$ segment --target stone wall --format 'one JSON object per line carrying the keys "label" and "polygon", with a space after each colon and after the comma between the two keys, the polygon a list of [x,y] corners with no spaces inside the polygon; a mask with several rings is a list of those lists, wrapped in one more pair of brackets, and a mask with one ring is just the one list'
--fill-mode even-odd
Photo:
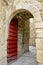
{"label": "stone wall", "polygon": [[[38,63],[43,65],[43,20],[42,22],[43,17],[43,15],[41,19],[41,17],[40,13],[41,14],[40,12],[41,8],[41,4],[35,0],[31,0],[27,1],[29,0],[24,0],[22,1],[20,0],[20,3],[19,0],[16,0],[14,3],[13,0],[12,1],[11,0],[9,4],[9,0],[5,0],[7,1],[3,3],[2,0],[1,1],[0,4],[1,2],[0,7],[0,53],[1,51],[0,56],[0,62],[1,60],[0,65],[7,65],[7,58],[6,60],[7,56],[7,44],[8,30],[9,24],[11,19],[14,17],[15,13],[14,12],[19,9],[25,9],[31,12],[34,17],[35,21],[34,19],[35,25],[36,39],[35,37],[37,51],[37,62],[40,62]],[[8,5],[4,4],[7,2]],[[43,13],[42,10],[41,12]],[[26,44],[25,46],[27,47]],[[37,15],[38,15],[38,16],[37,17]],[[4,19],[4,17],[5,17],[5,18]],[[28,33],[27,32],[27,34],[28,34]],[[28,45],[28,44],[27,43],[27,45]],[[39,46],[40,46],[40,47],[39,48]],[[40,57],[40,58],[39,59],[39,57]]]}
{"label": "stone wall", "polygon": [[36,36],[35,27],[34,23],[35,25],[34,18],[30,18],[29,23],[30,33],[29,44],[30,45],[32,46],[36,46],[35,40]]}
{"label": "stone wall", "polygon": [[6,50],[6,46],[5,45],[7,44],[4,43],[5,39],[5,35],[4,24],[5,18],[4,14],[5,16],[5,11],[1,4],[0,5],[0,65],[6,65],[7,62],[5,61],[6,59],[6,54],[7,56]]}
{"label": "stone wall", "polygon": [[35,28],[36,26],[36,32],[37,36],[36,34],[37,40],[36,38],[36,43],[37,55],[37,59],[39,63],[39,65],[43,65],[43,22],[38,23],[40,22],[36,23]]}
{"label": "stone wall", "polygon": [[19,22],[18,20],[18,25],[20,24],[20,26],[18,26],[18,52],[18,57],[22,56],[24,52],[28,52],[29,50],[29,31],[30,33],[29,26],[29,21],[20,21],[22,23],[19,23]]}
{"label": "stone wall", "polygon": [[27,21],[29,20],[25,21],[24,28],[24,52],[28,52],[29,50],[29,42],[30,34],[29,25],[29,21]]}
{"label": "stone wall", "polygon": [[43,1],[42,4],[41,2],[42,6],[41,11],[40,9],[42,21],[43,21]]}
{"label": "stone wall", "polygon": [[23,41],[23,21],[18,21],[18,58],[22,56],[24,52],[24,48]]}

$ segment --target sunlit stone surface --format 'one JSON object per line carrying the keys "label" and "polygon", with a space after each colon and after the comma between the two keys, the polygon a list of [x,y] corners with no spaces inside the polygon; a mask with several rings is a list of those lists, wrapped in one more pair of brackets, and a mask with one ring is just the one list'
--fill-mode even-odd
{"label": "sunlit stone surface", "polygon": [[33,46],[28,47],[30,48],[30,52],[25,53],[25,54],[16,61],[10,64],[11,65],[37,65],[36,58],[36,48]]}

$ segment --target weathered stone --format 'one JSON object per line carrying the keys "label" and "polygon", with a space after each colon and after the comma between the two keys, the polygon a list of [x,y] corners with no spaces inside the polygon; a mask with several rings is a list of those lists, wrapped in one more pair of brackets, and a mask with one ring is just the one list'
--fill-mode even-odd
{"label": "weathered stone", "polygon": [[34,38],[30,38],[29,41],[29,45],[32,46],[36,46],[35,38],[33,37]]}
{"label": "weathered stone", "polygon": [[38,28],[36,29],[40,28],[39,29],[42,28],[43,28],[43,22],[38,21],[40,22],[35,23],[35,28]]}
{"label": "weathered stone", "polygon": [[36,39],[36,49],[39,50],[43,50],[43,39]]}
{"label": "weathered stone", "polygon": [[43,50],[37,50],[37,61],[41,63],[43,63]]}
{"label": "weathered stone", "polygon": [[43,29],[40,29],[40,28],[36,30],[36,37],[43,38]]}
{"label": "weathered stone", "polygon": [[18,32],[18,58],[23,55],[24,51],[23,45],[22,34],[23,33]]}
{"label": "weathered stone", "polygon": [[[42,19],[40,14],[40,11],[39,11],[41,9],[41,4],[35,0],[29,0],[29,1],[28,0],[26,1],[26,0],[22,0],[22,1],[21,0],[19,1],[19,0],[15,0],[14,2],[13,0],[6,0],[6,2],[8,2],[8,6],[6,7],[6,5],[5,6],[0,5],[0,38],[2,38],[2,39],[0,39],[0,51],[1,53],[0,53],[0,60],[2,61],[0,62],[0,65],[7,65],[7,64],[5,64],[7,60],[5,58],[3,60],[1,60],[3,57],[8,57],[6,56],[7,54],[6,53],[7,52],[7,39],[8,39],[8,30],[9,30],[9,25],[7,25],[7,22],[10,23],[11,19],[14,17],[15,14],[17,14],[17,12],[15,13],[15,11],[17,11],[21,9],[28,10],[33,15],[37,23],[35,23],[35,28],[37,28],[35,29],[35,32],[33,32],[33,33],[31,32],[32,34],[31,35],[33,35],[33,33],[35,34],[35,32],[36,32],[36,37],[38,37],[39,38],[40,36],[43,37],[43,35],[42,32],[36,32],[36,29],[38,29],[38,28],[43,28],[43,22],[42,22]],[[25,29],[26,30],[25,32],[27,33],[25,34],[25,44],[24,44],[25,51],[28,51],[28,46],[29,44],[28,44],[29,43],[29,37],[28,36],[29,36],[29,32],[27,31],[28,29]],[[43,50],[42,51],[39,51],[39,50],[37,51],[37,60],[38,60],[38,62],[43,62]],[[43,46],[42,46],[43,41],[41,40],[40,41],[38,40],[38,41],[36,41],[36,45],[38,49],[40,48],[38,46],[42,47],[40,49],[43,49],[43,48],[42,48]],[[19,55],[21,55],[23,52],[22,50],[23,49],[23,46],[21,45],[21,41],[19,40],[20,44],[19,44],[19,50],[18,50]],[[26,25],[29,24],[30,25],[30,24],[26,22]],[[37,44],[38,42],[39,41],[40,45]],[[35,41],[35,39],[30,41]],[[26,26],[26,28],[29,28]],[[30,31],[33,31],[34,29]],[[31,37],[34,37],[35,35]],[[6,12],[4,10],[6,10]],[[5,16],[4,14],[6,14]],[[2,51],[2,50],[4,50]],[[1,3],[2,4],[2,3]],[[22,11],[22,10],[21,10]],[[6,18],[5,18],[6,17]],[[34,21],[35,22],[35,21]],[[6,23],[5,23],[6,22]],[[4,26],[5,26],[5,27]],[[32,26],[33,27],[33,26]],[[32,43],[32,42],[31,42]],[[4,45],[3,45],[4,44]],[[22,52],[21,51],[22,51]]]}

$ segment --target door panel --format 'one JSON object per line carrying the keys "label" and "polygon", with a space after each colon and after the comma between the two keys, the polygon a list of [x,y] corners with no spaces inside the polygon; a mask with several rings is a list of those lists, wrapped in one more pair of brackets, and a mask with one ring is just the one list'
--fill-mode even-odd
{"label": "door panel", "polygon": [[17,59],[17,47],[18,35],[18,20],[16,19],[12,19],[9,27],[8,39],[7,52],[7,61],[10,62],[13,60]]}

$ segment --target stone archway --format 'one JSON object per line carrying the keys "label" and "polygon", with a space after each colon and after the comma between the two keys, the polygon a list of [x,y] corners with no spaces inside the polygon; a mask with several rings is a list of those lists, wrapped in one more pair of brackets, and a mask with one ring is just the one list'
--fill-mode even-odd
{"label": "stone archway", "polygon": [[[25,9],[31,12],[34,17],[35,27],[35,29],[38,28],[37,22],[39,25],[39,21],[41,24],[42,20],[40,14],[40,12],[38,8],[37,9],[37,5],[36,7],[35,4],[23,2],[20,3],[20,1],[17,6],[17,3],[15,7],[14,5],[15,9],[13,8],[12,10],[10,9],[7,10],[5,22],[4,21],[5,25],[4,24],[5,27],[4,28],[5,32],[4,30],[5,40],[4,38],[5,47],[3,48],[7,49],[7,41],[8,35],[8,31],[10,20],[14,17],[15,13],[14,12],[19,9]],[[39,58],[37,61],[40,62]],[[5,52],[6,53],[6,50],[4,50]],[[6,56],[8,54],[4,55]],[[37,41],[36,44],[38,43]],[[37,35],[35,36],[37,37]],[[28,1],[27,0],[27,2],[28,2]],[[10,6],[10,8],[11,8],[11,7]],[[38,16],[37,17],[37,15],[38,15]],[[39,26],[40,28],[40,25]],[[36,38],[36,39],[37,39],[38,38]],[[5,61],[6,61],[6,60],[5,59]]]}
{"label": "stone archway", "polygon": [[[31,11],[31,13],[34,17],[33,21],[36,21],[33,23],[36,23],[42,21],[40,14],[40,12],[38,8],[32,4],[28,3],[29,4],[22,2],[18,4],[18,7],[17,5],[14,7],[16,8],[11,11],[10,10],[8,11],[9,13],[5,14],[9,16],[6,18],[7,23],[5,22],[7,26],[8,24],[7,30],[9,26],[9,24],[11,20],[19,11],[19,9],[25,9],[29,11],[30,13]],[[38,15],[38,16],[37,17],[37,15]],[[7,31],[8,33],[8,30]],[[8,36],[8,35],[7,34],[7,36]],[[7,37],[6,36],[6,38],[7,38]]]}
{"label": "stone archway", "polygon": [[[11,21],[9,25],[10,26],[10,30],[8,29],[8,41],[7,41],[7,48],[8,50],[7,51],[8,62],[11,62],[11,60],[18,58],[18,55],[20,57],[24,52],[27,52],[30,49],[28,47],[29,46],[29,28],[27,29],[26,26],[28,26],[29,25],[29,22],[27,21],[28,19],[33,18],[33,15],[28,10],[22,9],[16,11],[16,14],[14,15],[14,17],[13,17],[13,22],[11,18]],[[16,37],[18,37],[18,33],[17,33],[19,31],[19,32],[22,32],[23,34],[22,35],[23,36],[23,42],[21,43],[21,41],[16,41],[16,51],[14,47],[15,47],[15,41],[14,40],[15,39],[14,36],[15,36],[15,33],[17,33],[16,35]],[[16,30],[18,28],[18,31],[16,31],[14,30],[14,27],[17,23],[16,23],[17,22],[16,17],[18,19],[18,24],[20,20],[22,22],[22,25],[23,27],[22,28],[23,30],[20,31],[18,27],[19,25],[17,27],[15,27]],[[17,48],[21,46],[20,43],[22,44],[23,48]],[[25,21],[27,22],[27,25],[25,24]],[[25,34],[28,35],[25,37]],[[26,31],[24,31],[24,27]],[[18,40],[18,38],[16,38],[16,40]],[[28,40],[28,41],[24,41],[24,40]],[[24,33],[24,32],[27,32],[27,33]],[[16,52],[16,55],[15,55],[15,52]],[[15,50],[15,52],[13,50]],[[23,52],[23,50],[25,51]],[[11,23],[13,23],[11,24]],[[14,33],[14,32],[16,32]],[[9,34],[9,33],[11,33]],[[24,45],[26,45],[24,46]],[[12,49],[14,49],[12,50]],[[15,57],[17,57],[15,58]],[[14,19],[15,19],[15,20]],[[16,21],[16,22],[15,21]],[[15,25],[14,24],[15,24]],[[20,34],[20,33],[19,33]],[[12,37],[13,37],[13,38]],[[25,39],[24,39],[25,38]],[[10,45],[9,45],[10,44]],[[20,49],[20,50],[19,49]],[[12,50],[12,51],[11,51]],[[13,51],[13,52],[12,51]],[[14,55],[15,55],[15,56]]]}

